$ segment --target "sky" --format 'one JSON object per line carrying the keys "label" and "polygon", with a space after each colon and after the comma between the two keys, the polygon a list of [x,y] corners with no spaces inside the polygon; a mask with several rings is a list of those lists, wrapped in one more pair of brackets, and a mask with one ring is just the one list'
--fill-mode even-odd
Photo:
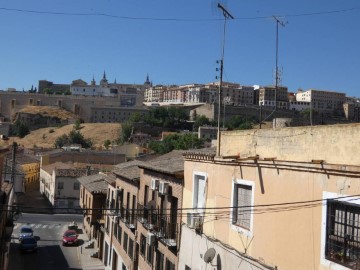
{"label": "sky", "polygon": [[37,87],[39,80],[47,80],[57,83],[70,84],[73,80],[82,79],[89,83],[94,77],[98,84],[105,70],[109,82],[126,83],[144,83],[147,73],[154,85],[159,84],[167,85],[176,84],[207,83],[217,81],[219,61],[223,56],[224,64],[223,80],[248,85],[273,85],[276,62],[276,17],[284,26],[278,24],[278,67],[281,72],[281,83],[294,93],[299,89],[319,89],[343,92],[350,96],[360,97],[360,2],[356,0],[303,0],[299,1],[279,0],[221,0],[220,2],[233,17],[224,21],[224,15],[217,6],[219,1],[210,0],[67,0],[13,0],[0,2],[0,89],[15,88],[19,91]]}

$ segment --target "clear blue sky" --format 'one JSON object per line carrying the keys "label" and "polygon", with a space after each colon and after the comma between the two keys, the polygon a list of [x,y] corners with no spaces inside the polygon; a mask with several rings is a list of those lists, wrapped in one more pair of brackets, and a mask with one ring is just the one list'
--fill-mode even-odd
{"label": "clear blue sky", "polygon": [[[153,84],[172,84],[205,83],[216,81],[215,76],[219,75],[216,62],[221,56],[223,33],[223,16],[217,7],[218,0],[181,0],[173,1],[141,0],[13,0],[0,2],[0,90],[12,87],[22,91],[38,85],[38,80],[44,79],[59,83],[67,83],[80,78],[89,83],[94,75],[98,83],[105,69],[109,81],[116,79],[118,83],[143,83],[148,72]],[[288,22],[285,27],[279,27],[279,67],[283,69],[282,84],[288,86],[290,91],[313,88],[345,92],[350,96],[360,96],[360,0],[305,0],[299,1],[277,0],[222,0],[221,2],[236,19],[227,21],[224,66],[224,81],[236,82],[245,85],[267,85],[274,84],[276,23],[272,16],[277,15],[283,22]]]}

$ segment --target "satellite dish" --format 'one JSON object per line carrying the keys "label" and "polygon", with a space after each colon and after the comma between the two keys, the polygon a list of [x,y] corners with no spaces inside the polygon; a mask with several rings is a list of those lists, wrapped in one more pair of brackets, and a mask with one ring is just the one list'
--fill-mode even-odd
{"label": "satellite dish", "polygon": [[205,253],[203,257],[203,259],[205,262],[206,263],[210,263],[212,261],[216,254],[216,252],[214,248],[209,248],[211,249],[208,249]]}

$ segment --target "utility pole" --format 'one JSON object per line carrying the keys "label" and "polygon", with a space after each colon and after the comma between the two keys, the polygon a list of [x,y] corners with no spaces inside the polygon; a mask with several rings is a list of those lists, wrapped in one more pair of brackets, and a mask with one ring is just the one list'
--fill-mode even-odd
{"label": "utility pole", "polygon": [[226,25],[227,19],[234,19],[234,18],[219,2],[218,4],[218,8],[222,11],[224,18],[223,38],[222,51],[222,53],[220,63],[220,80],[218,98],[218,122],[217,141],[217,151],[216,156],[219,157],[220,155],[220,121],[221,101],[222,86],[223,80],[223,75],[224,55],[225,43],[226,29]]}
{"label": "utility pole", "polygon": [[[281,21],[280,20],[280,19],[275,16],[273,16],[273,17],[276,22],[276,63],[275,80],[275,107],[274,111],[276,112],[277,108],[277,98],[279,79],[278,62],[278,32],[279,24],[284,27],[285,25],[285,23]],[[276,116],[274,112],[275,126],[276,129]]]}
{"label": "utility pole", "polygon": [[11,173],[11,177],[10,181],[14,186],[15,178],[16,162],[16,158],[17,144],[15,141],[12,146],[12,156]]}

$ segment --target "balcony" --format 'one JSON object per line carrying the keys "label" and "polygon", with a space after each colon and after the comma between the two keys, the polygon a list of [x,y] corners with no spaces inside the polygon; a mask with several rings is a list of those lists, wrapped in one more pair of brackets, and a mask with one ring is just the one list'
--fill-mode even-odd
{"label": "balcony", "polygon": [[173,247],[177,245],[178,235],[180,232],[180,224],[176,222],[177,220],[177,213],[165,214],[159,214],[159,210],[153,209],[148,209],[142,205],[138,203],[138,208],[139,212],[137,216],[138,221],[148,230],[157,236],[162,243],[170,247]]}
{"label": "balcony", "polygon": [[123,208],[121,208],[121,213],[124,213],[120,216],[122,217],[122,221],[126,224],[127,227],[131,229],[135,229],[136,227],[136,221],[135,217],[134,210]]}
{"label": "balcony", "polygon": [[108,210],[107,209],[107,214],[110,215],[116,215],[117,211],[118,213],[119,208],[117,207],[114,199],[110,200],[106,200],[106,206]]}

